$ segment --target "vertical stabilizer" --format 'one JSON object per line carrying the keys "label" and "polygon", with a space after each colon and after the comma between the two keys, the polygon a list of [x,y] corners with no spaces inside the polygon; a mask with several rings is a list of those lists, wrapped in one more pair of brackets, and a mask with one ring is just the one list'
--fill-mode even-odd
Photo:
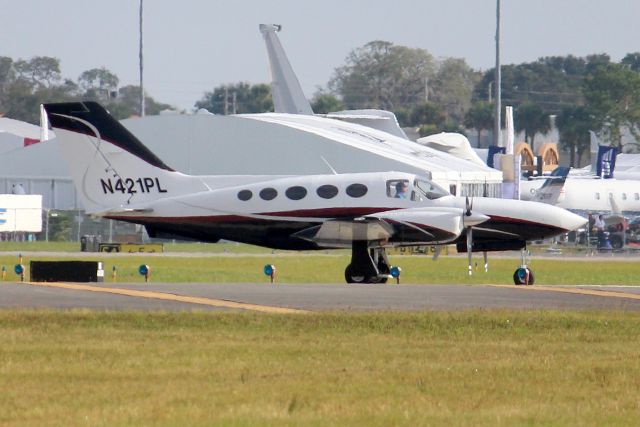
{"label": "vertical stabilizer", "polygon": [[603,146],[598,146],[598,152],[596,166],[596,175],[602,178],[609,179],[614,177],[614,173],[617,151],[617,147]]}
{"label": "vertical stabilizer", "polygon": [[162,198],[174,197],[194,192],[208,190],[207,186],[197,177],[188,176],[175,171],[165,164],[101,106],[94,102],[68,102],[70,103],[44,104],[49,122],[55,131],[63,157],[67,162],[83,205],[88,213],[102,214],[110,211],[126,209],[134,209],[138,206],[144,206]]}
{"label": "vertical stabilizer", "polygon": [[289,62],[282,46],[276,33],[281,30],[281,26],[272,24],[261,24],[259,28],[265,40],[270,66],[272,80],[271,83],[275,112],[280,113],[301,114],[312,115],[313,113],[310,103],[305,97],[299,82]]}
{"label": "vertical stabilizer", "polygon": [[570,169],[566,167],[557,167],[545,181],[541,188],[536,191],[536,201],[555,205],[556,204],[564,200],[564,188],[567,176]]}

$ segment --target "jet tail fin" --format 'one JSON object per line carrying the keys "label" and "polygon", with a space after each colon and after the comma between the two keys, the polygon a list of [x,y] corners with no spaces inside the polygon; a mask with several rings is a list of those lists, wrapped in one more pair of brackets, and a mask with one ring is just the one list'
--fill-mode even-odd
{"label": "jet tail fin", "polygon": [[276,33],[281,29],[281,25],[275,25],[261,24],[259,28],[265,40],[270,66],[272,79],[271,83],[275,112],[283,113],[313,115],[313,111],[309,102],[304,95],[303,91]]}
{"label": "jet tail fin", "polygon": [[73,179],[86,211],[93,214],[103,214],[124,209],[145,209],[153,201],[162,198],[179,196],[189,192],[204,191],[209,188],[198,178],[176,172],[162,161],[100,105],[94,102],[71,102],[67,103],[43,104],[50,124],[55,131],[63,156],[67,162]]}
{"label": "jet tail fin", "polygon": [[566,167],[557,167],[545,181],[541,187],[541,188],[536,191],[536,200],[542,202],[552,204],[562,201],[564,197],[563,190],[570,168]]}

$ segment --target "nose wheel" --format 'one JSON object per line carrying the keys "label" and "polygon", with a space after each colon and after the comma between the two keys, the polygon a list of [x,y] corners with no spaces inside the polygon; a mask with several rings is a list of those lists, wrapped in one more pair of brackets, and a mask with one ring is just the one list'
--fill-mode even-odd
{"label": "nose wheel", "polygon": [[533,285],[535,280],[533,272],[526,266],[521,266],[514,272],[513,279],[515,285]]}
{"label": "nose wheel", "polygon": [[526,248],[521,250],[521,264],[515,271],[513,276],[514,284],[517,285],[533,285],[535,281],[534,275],[531,269],[528,268],[526,258]]}

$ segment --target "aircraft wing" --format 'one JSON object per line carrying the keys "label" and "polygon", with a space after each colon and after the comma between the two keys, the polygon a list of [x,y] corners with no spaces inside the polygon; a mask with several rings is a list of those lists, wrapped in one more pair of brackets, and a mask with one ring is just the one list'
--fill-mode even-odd
{"label": "aircraft wing", "polygon": [[448,242],[458,237],[462,232],[464,225],[464,210],[456,208],[430,208],[399,209],[387,211],[348,220],[343,219],[327,221],[320,225],[308,228],[297,233],[293,236],[314,242],[322,246],[350,246],[353,241],[387,242],[391,244],[431,244]]}

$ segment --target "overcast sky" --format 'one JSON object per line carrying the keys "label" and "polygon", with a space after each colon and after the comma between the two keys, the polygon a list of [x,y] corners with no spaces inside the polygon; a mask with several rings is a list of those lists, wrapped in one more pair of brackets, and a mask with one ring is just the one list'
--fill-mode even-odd
{"label": "overcast sky", "polygon": [[[462,57],[474,68],[485,70],[494,65],[495,0],[330,0],[316,1],[294,0],[237,0],[233,1],[197,0],[145,0],[144,5],[145,89],[156,100],[190,110],[204,93],[221,84],[245,81],[252,83],[268,82],[269,76],[266,53],[258,27],[259,23],[275,23],[284,25],[279,37],[307,96],[312,96],[319,86],[325,87],[335,68],[344,64],[344,59],[351,50],[373,40],[384,40],[406,46],[425,49],[437,57]],[[35,56],[51,56],[59,58],[63,75],[74,80],[85,70],[104,66],[119,76],[121,85],[138,84],[138,22],[139,0],[0,0],[0,56],[25,59]],[[615,60],[620,60],[626,53],[640,51],[640,0],[502,0],[502,64],[532,61],[542,56],[573,54],[579,56],[595,53],[608,53]]]}

